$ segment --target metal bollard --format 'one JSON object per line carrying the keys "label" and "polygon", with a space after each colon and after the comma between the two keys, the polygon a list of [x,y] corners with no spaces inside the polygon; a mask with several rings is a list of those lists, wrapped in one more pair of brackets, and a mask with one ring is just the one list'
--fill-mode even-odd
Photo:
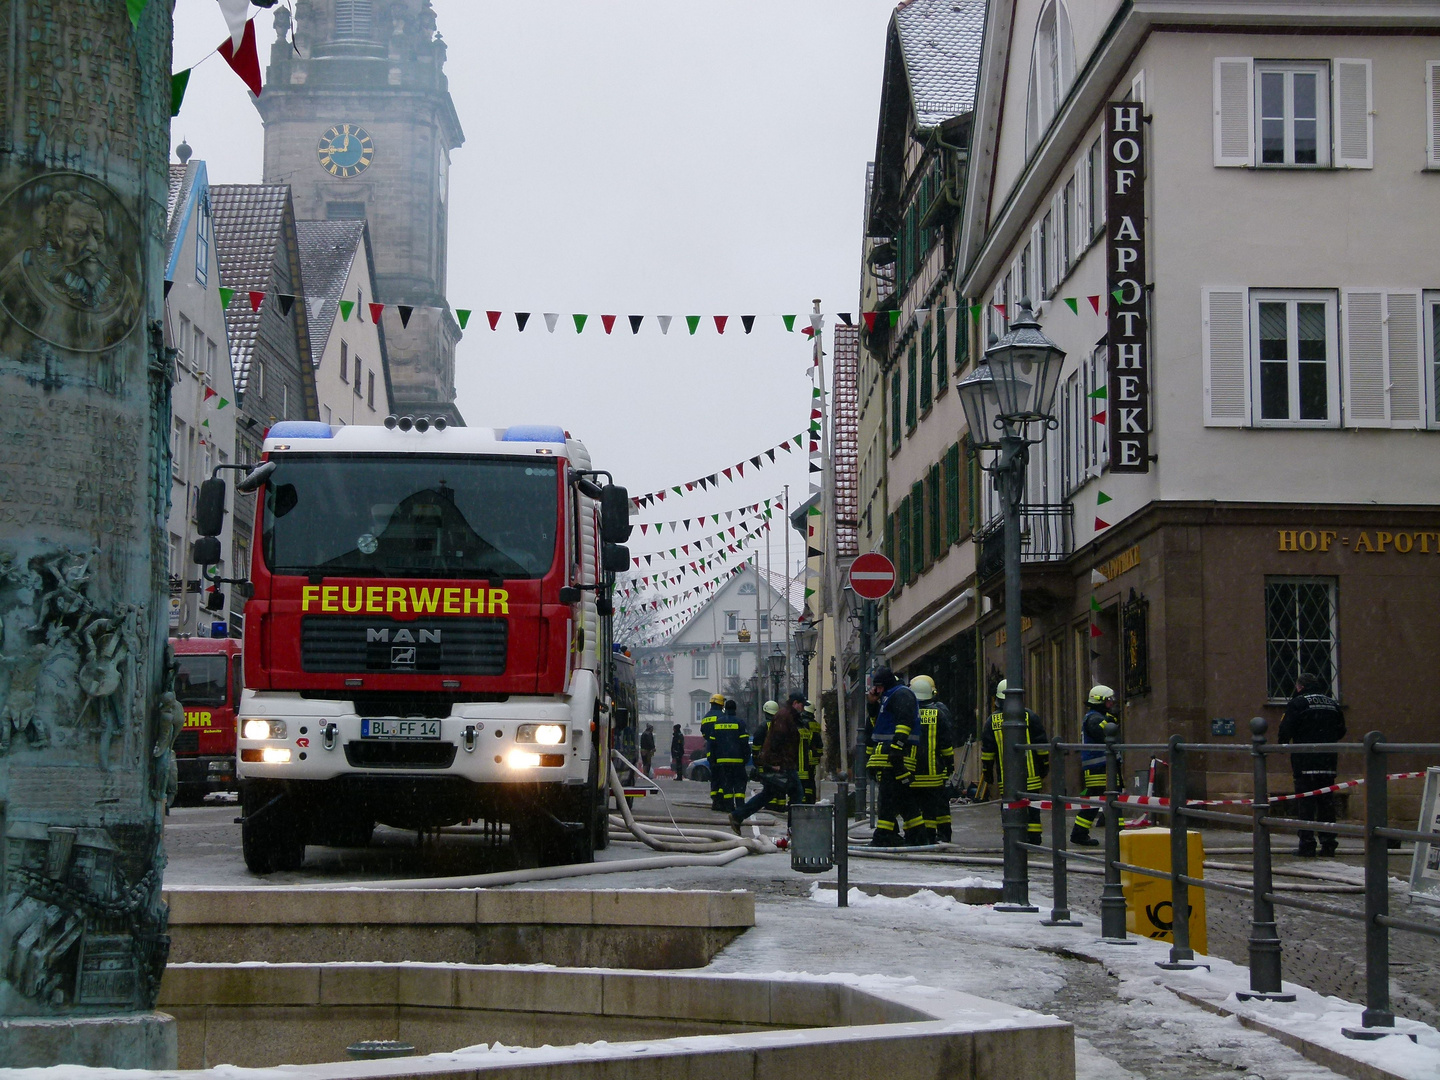
{"label": "metal bollard", "polygon": [[1105,738],[1106,758],[1106,803],[1104,884],[1101,900],[1101,941],[1110,944],[1136,944],[1126,936],[1126,906],[1118,863],[1120,858],[1119,841],[1121,823],[1117,806],[1119,777],[1118,751],[1116,747],[1118,736],[1117,725],[1107,725]]}
{"label": "metal bollard", "polygon": [[1269,805],[1267,763],[1263,750],[1268,723],[1262,716],[1251,719],[1254,796],[1252,811],[1253,869],[1252,885],[1253,895],[1252,924],[1249,942],[1250,990],[1237,992],[1238,1000],[1295,1001],[1295,995],[1282,992],[1281,946],[1276,927],[1274,905],[1268,896],[1273,892],[1270,830],[1265,820]]}
{"label": "metal bollard", "polygon": [[1186,970],[1210,966],[1195,962],[1190,940],[1190,922],[1189,887],[1180,877],[1188,872],[1188,833],[1183,812],[1188,796],[1187,764],[1183,742],[1180,736],[1176,735],[1169,739],[1170,767],[1170,844],[1172,883],[1172,945],[1168,962],[1157,962],[1157,966],[1169,970]]}
{"label": "metal bollard", "polygon": [[1370,732],[1364,737],[1366,794],[1365,879],[1366,975],[1366,1007],[1362,1014],[1363,1030],[1342,1029],[1342,1034],[1352,1038],[1377,1038],[1392,1032],[1368,1029],[1393,1029],[1395,1018],[1390,1006],[1388,929],[1379,922],[1379,917],[1388,916],[1388,844],[1386,838],[1374,834],[1375,828],[1388,828],[1388,797],[1385,756],[1374,748],[1384,738],[1379,732]]}
{"label": "metal bollard", "polygon": [[1068,865],[1064,854],[1066,850],[1066,817],[1064,776],[1066,763],[1065,752],[1061,747],[1061,739],[1057,736],[1051,740],[1051,820],[1053,895],[1051,916],[1040,923],[1045,926],[1082,926],[1084,922],[1072,918],[1068,905]]}
{"label": "metal bollard", "polygon": [[834,801],[834,860],[837,871],[837,885],[838,907],[848,907],[849,786],[848,780],[840,780],[837,785]]}

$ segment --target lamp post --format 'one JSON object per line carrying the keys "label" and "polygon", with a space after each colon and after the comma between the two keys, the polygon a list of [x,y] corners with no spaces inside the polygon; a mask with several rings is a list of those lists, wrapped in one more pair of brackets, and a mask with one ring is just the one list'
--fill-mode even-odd
{"label": "lamp post", "polygon": [[794,640],[798,658],[801,666],[802,682],[801,690],[808,699],[809,663],[815,654],[819,630],[814,624],[802,618],[794,634]]}
{"label": "lamp post", "polygon": [[786,654],[776,645],[767,658],[768,668],[772,684],[772,699],[779,701],[781,695],[780,686],[782,676],[785,672],[787,664]]}
{"label": "lamp post", "polygon": [[1027,825],[1027,809],[1016,805],[1021,797],[1019,782],[1024,759],[1020,745],[1029,741],[1024,701],[1021,608],[1021,519],[1029,445],[1041,441],[1045,430],[1059,426],[1051,413],[1065,354],[1042,333],[1026,298],[1006,334],[986,350],[984,361],[957,386],[975,450],[997,451],[990,464],[981,466],[992,474],[1002,503],[1004,536],[1006,683],[1002,727],[1004,866],[1002,901],[996,910],[1037,911],[1028,901],[1028,853],[1022,846]]}

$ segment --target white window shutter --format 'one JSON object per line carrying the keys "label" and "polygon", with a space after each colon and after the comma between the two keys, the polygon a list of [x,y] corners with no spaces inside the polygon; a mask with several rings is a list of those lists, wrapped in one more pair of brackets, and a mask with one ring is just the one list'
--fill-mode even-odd
{"label": "white window shutter", "polygon": [[1204,290],[1202,318],[1205,426],[1248,426],[1250,414],[1250,375],[1247,291],[1242,288]]}
{"label": "white window shutter", "polygon": [[1385,427],[1389,422],[1386,387],[1387,382],[1384,316],[1385,294],[1378,290],[1346,290],[1344,294],[1344,409],[1346,427]]}
{"label": "white window shutter", "polygon": [[1075,217],[1072,223],[1072,235],[1070,239],[1072,247],[1069,257],[1072,262],[1077,260],[1088,245],[1089,236],[1087,194],[1088,157],[1083,156],[1074,173],[1075,199]]}
{"label": "white window shutter", "polygon": [[1389,417],[1391,426],[1399,428],[1424,428],[1426,423],[1421,325],[1421,298],[1419,292],[1388,292],[1386,299],[1386,339],[1388,370]]}
{"label": "white window shutter", "polygon": [[1214,62],[1214,164],[1218,167],[1248,167],[1254,165],[1254,128],[1253,59],[1249,57],[1217,57]]}
{"label": "white window shutter", "polygon": [[1365,59],[1335,59],[1332,69],[1333,90],[1332,94],[1333,160],[1337,168],[1373,168],[1373,130],[1371,60]]}
{"label": "white window shutter", "polygon": [[1427,67],[1426,99],[1427,119],[1427,167],[1440,170],[1440,62],[1428,62]]}

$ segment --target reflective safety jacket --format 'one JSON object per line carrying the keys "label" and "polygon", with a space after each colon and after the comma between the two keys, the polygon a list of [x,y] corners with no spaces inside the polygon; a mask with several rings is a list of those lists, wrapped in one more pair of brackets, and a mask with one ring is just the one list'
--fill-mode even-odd
{"label": "reflective safety jacket", "polygon": [[907,756],[907,765],[914,774],[912,788],[929,788],[942,786],[953,768],[954,752],[951,717],[948,708],[942,703],[934,699],[919,704],[917,725]]}
{"label": "reflective safety jacket", "polygon": [[917,721],[918,703],[908,687],[897,684],[883,694],[871,734],[871,749],[867,765],[874,769],[894,769],[898,773],[908,773],[905,761]]}
{"label": "reflective safety jacket", "polygon": [[[1004,744],[1002,730],[1003,712],[995,711],[981,734],[982,764],[987,776],[992,775],[1002,794],[1005,788],[1005,755],[1000,751]],[[1024,773],[1020,778],[1019,789],[1023,791],[1042,791],[1042,782],[1049,770],[1049,748],[1042,750],[1027,750],[1023,752]],[[1027,735],[1026,741],[1032,744],[1043,744],[1046,737],[1039,718],[1026,709],[1025,716]]]}
{"label": "reflective safety jacket", "polygon": [[799,730],[798,775],[802,780],[810,778],[819,764],[823,751],[822,732],[818,719],[811,717],[802,720]]}
{"label": "reflective safety jacket", "polygon": [[749,761],[751,756],[751,746],[749,737],[741,725],[737,716],[732,713],[722,713],[714,718],[714,722],[712,726],[714,755],[711,759],[711,764],[743,764]]}
{"label": "reflective safety jacket", "polygon": [[723,717],[723,708],[719,706],[712,706],[710,712],[703,716],[700,722],[700,731],[705,743],[707,759],[713,764],[715,760],[715,723]]}
{"label": "reflective safety jacket", "polygon": [[1100,707],[1092,706],[1086,713],[1082,722],[1082,741],[1089,746],[1097,746],[1095,750],[1089,749],[1082,751],[1081,759],[1082,767],[1087,770],[1098,769],[1103,771],[1106,767],[1106,756],[1103,749],[1106,733],[1112,728],[1118,728],[1119,720]]}

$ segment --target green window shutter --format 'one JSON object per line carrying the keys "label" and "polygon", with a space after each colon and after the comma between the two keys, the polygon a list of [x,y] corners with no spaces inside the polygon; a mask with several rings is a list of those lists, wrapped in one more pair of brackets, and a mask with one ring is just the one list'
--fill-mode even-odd
{"label": "green window shutter", "polygon": [[911,565],[910,501],[908,497],[901,501],[896,517],[895,531],[897,539],[898,554],[897,565],[897,575],[900,582],[907,583],[912,580]]}
{"label": "green window shutter", "polygon": [[935,365],[937,381],[937,392],[943,392],[947,389],[949,376],[947,338],[948,320],[942,304],[941,309],[938,313],[936,360]]}
{"label": "green window shutter", "polygon": [[927,495],[926,500],[928,512],[928,553],[930,562],[934,562],[945,548],[943,540],[943,519],[941,497],[941,466],[937,463],[930,467],[927,479]]}
{"label": "green window shutter", "polygon": [[969,319],[970,315],[969,310],[965,307],[963,298],[960,298],[957,308],[957,319],[955,353],[955,367],[957,371],[961,370],[969,360],[969,354],[970,324]]}
{"label": "green window shutter", "polygon": [[898,366],[890,372],[891,406],[891,444],[892,450],[897,450],[901,443],[901,425],[902,421],[901,404],[901,375]]}
{"label": "green window shutter", "polygon": [[893,562],[897,559],[895,540],[895,527],[893,514],[887,514],[885,518],[883,544],[885,556]]}
{"label": "green window shutter", "polygon": [[972,532],[979,527],[980,501],[980,479],[981,473],[978,456],[972,456],[967,453],[966,486],[964,499],[966,506],[966,517],[969,527],[968,531]]}
{"label": "green window shutter", "polygon": [[917,344],[912,340],[907,355],[907,384],[905,421],[907,432],[913,431],[917,424]]}
{"label": "green window shutter", "polygon": [[955,544],[961,539],[960,504],[960,460],[959,447],[956,443],[947,450],[944,461],[945,499],[945,523],[947,544]]}
{"label": "green window shutter", "polygon": [[911,515],[910,523],[912,580],[925,568],[924,491],[924,481],[917,481],[912,486],[909,500]]}
{"label": "green window shutter", "polygon": [[921,341],[920,352],[921,356],[920,407],[922,411],[929,409],[933,401],[933,359],[931,318],[927,315],[926,321],[921,333]]}

